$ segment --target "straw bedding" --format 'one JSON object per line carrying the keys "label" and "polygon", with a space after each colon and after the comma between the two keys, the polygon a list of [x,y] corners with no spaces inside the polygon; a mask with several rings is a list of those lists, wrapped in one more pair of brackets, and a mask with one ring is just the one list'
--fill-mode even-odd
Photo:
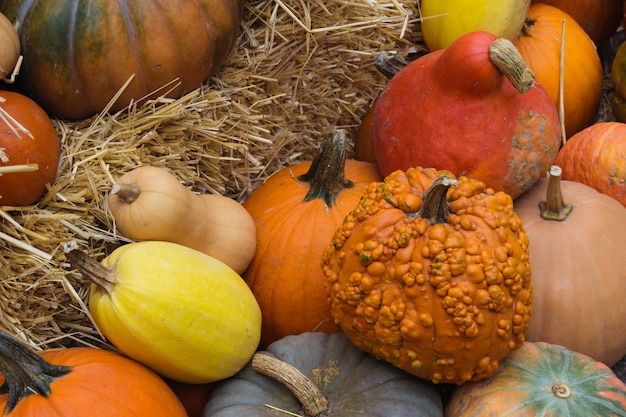
{"label": "straw bedding", "polygon": [[106,194],[117,178],[132,168],[146,164],[164,167],[170,170],[187,186],[199,193],[219,193],[243,201],[255,187],[276,170],[312,157],[324,132],[338,128],[345,129],[349,138],[355,137],[362,117],[386,80],[373,66],[377,53],[391,51],[405,56],[421,49],[418,2],[391,0],[387,3],[364,0],[253,0],[247,4],[237,48],[218,74],[199,88],[176,100],[160,99],[113,114],[105,113],[80,122],[54,121],[62,143],[63,154],[58,179],[37,205],[26,207],[0,207],[0,329],[20,336],[37,348],[79,345],[109,346],[93,325],[87,306],[88,285],[66,265],[62,248],[70,242],[75,242],[99,260],[126,240],[117,233],[106,207]]}

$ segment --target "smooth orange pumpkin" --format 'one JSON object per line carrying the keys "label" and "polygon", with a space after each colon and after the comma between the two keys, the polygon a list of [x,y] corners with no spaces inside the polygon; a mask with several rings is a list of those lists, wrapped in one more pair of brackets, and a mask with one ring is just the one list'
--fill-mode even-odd
{"label": "smooth orange pumpkin", "polygon": [[624,2],[623,0],[605,0],[601,1],[595,0],[533,0],[533,3],[545,3],[557,7],[572,17],[586,32],[598,47],[602,46],[616,31],[622,21]]}
{"label": "smooth orange pumpkin", "polygon": [[0,0],[0,10],[17,26],[24,58],[18,84],[51,114],[70,119],[81,119],[102,111],[129,80],[130,82],[109,110],[116,112],[132,103],[163,96],[176,98],[198,86],[217,71],[234,47],[238,36],[244,5],[243,0],[173,0],[163,1],[141,0],[82,0],[78,1],[58,0]]}
{"label": "smooth orange pumpkin", "polygon": [[16,92],[2,91],[0,97],[0,143],[0,205],[9,206],[21,206],[35,203],[46,191],[46,185],[51,184],[55,181],[57,175],[61,151],[60,141],[54,126],[50,118],[39,105],[29,98]]}
{"label": "smooth orange pumpkin", "polygon": [[411,62],[393,76],[386,85],[375,106],[373,125],[374,147],[377,163],[383,176],[415,165],[448,170],[457,176],[470,176],[486,183],[488,187],[508,193],[514,198],[530,188],[553,162],[560,145],[560,128],[556,108],[544,89],[537,83],[510,41],[499,39],[489,32],[472,32],[460,37],[448,48],[429,53]]}
{"label": "smooth orange pumpkin", "polygon": [[0,394],[0,409],[4,410],[4,417],[71,417],[75,416],[106,417],[134,417],[146,415],[153,417],[188,417],[185,409],[174,393],[158,375],[142,365],[115,352],[89,347],[74,347],[65,349],[40,351],[36,353],[9,334],[0,331],[0,384],[9,389]]}
{"label": "smooth orange pumpkin", "polygon": [[[557,107],[563,106],[563,121],[565,128],[565,136],[569,137],[593,123],[600,105],[603,89],[603,71],[599,55],[595,45],[587,34],[573,18],[559,8],[543,3],[532,4],[527,14],[527,19],[521,34],[514,42],[523,58],[535,74],[537,80],[547,91]],[[563,69],[562,102],[561,98],[561,66]],[[562,39],[564,39],[564,53],[561,55]],[[565,37],[562,36],[562,31],[565,23]],[[563,65],[560,64],[563,55]],[[597,7],[604,7],[603,3]]]}
{"label": "smooth orange pumpkin", "polygon": [[262,329],[260,346],[264,347],[285,336],[313,331],[333,333],[339,330],[331,316],[324,287],[325,278],[320,268],[321,254],[345,216],[357,203],[370,182],[381,180],[375,165],[365,162],[345,159],[345,133],[339,130],[324,136],[318,153],[312,162],[302,162],[274,173],[242,203],[254,219],[257,229],[257,251],[250,265],[243,275],[255,296],[262,310]]}
{"label": "smooth orange pumpkin", "polygon": [[349,213],[323,253],[322,264],[333,317],[356,346],[412,374],[437,383],[462,383],[489,377],[510,351],[519,348],[523,343],[531,312],[532,290],[527,238],[520,219],[515,213],[510,195],[487,188],[484,183],[468,177],[453,178],[450,173],[429,168],[416,167],[390,174],[380,183],[372,183],[356,208]]}
{"label": "smooth orange pumpkin", "polygon": [[549,177],[539,181],[535,187],[515,200],[515,209],[522,221],[529,240],[534,291],[533,312],[526,335],[528,341],[541,341],[561,345],[613,367],[626,353],[626,304],[623,300],[626,295],[626,258],[624,254],[624,237],[626,233],[626,208],[616,200],[582,183],[562,180],[559,166],[554,166],[549,172]]}
{"label": "smooth orange pumpkin", "polygon": [[562,167],[562,179],[583,183],[595,189],[616,199],[626,206],[626,124],[619,122],[600,122],[592,125],[576,134],[569,139],[558,153],[555,164]]}

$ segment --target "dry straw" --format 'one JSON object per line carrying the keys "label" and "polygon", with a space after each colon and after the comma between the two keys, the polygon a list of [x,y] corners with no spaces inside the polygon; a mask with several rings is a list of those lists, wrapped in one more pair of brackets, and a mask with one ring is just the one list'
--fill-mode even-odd
{"label": "dry straw", "polygon": [[386,80],[373,66],[376,54],[387,51],[406,53],[420,43],[417,4],[412,1],[327,0],[323,1],[267,0],[248,2],[237,48],[219,73],[199,88],[176,100],[161,99],[111,115],[105,113],[80,122],[54,121],[62,142],[63,154],[58,178],[41,201],[30,207],[0,207],[0,329],[16,334],[38,348],[75,345],[108,346],[91,321],[87,306],[88,286],[65,263],[63,246],[73,241],[99,260],[126,240],[116,232],[106,206],[106,194],[117,178],[134,167],[147,164],[168,168],[187,186],[199,193],[218,193],[242,200],[261,182],[277,169],[311,158],[323,133],[340,127],[354,138],[362,116]]}

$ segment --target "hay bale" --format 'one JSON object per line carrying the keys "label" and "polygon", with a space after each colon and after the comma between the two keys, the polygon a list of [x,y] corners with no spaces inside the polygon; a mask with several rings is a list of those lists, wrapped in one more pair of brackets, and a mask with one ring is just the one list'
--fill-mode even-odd
{"label": "hay bale", "polygon": [[242,200],[269,175],[278,169],[311,158],[323,133],[336,128],[345,129],[349,137],[354,137],[362,116],[387,80],[372,66],[377,53],[392,51],[406,53],[420,46],[419,19],[416,2],[393,0],[387,3],[364,0],[332,0],[305,2],[290,0],[265,0],[248,3],[237,48],[219,73],[199,88],[176,100],[157,100],[113,114],[103,114],[80,122],[54,121],[62,141],[63,154],[58,178],[38,204],[27,207],[0,207],[0,329],[18,335],[38,348],[77,345],[109,346],[95,328],[87,307],[88,285],[65,264],[63,246],[74,241],[98,260],[127,240],[117,234],[106,206],[106,194],[119,176],[136,166],[148,164],[168,168],[187,186],[199,193],[218,193]]}

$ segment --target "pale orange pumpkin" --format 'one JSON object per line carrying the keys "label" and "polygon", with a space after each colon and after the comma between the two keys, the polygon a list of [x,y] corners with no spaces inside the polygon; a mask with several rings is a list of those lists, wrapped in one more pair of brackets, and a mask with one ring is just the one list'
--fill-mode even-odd
{"label": "pale orange pumpkin", "polygon": [[[570,16],[557,7],[541,3],[532,4],[527,14],[526,22],[520,36],[513,42],[524,59],[535,75],[537,80],[547,91],[557,107],[563,106],[562,122],[564,123],[566,136],[569,137],[593,123],[599,107],[603,91],[602,79],[603,73],[601,62],[595,44],[579,24]],[[560,97],[561,91],[560,72],[562,55],[563,57],[563,70],[562,101]],[[564,54],[561,54],[563,25],[565,25]]]}

